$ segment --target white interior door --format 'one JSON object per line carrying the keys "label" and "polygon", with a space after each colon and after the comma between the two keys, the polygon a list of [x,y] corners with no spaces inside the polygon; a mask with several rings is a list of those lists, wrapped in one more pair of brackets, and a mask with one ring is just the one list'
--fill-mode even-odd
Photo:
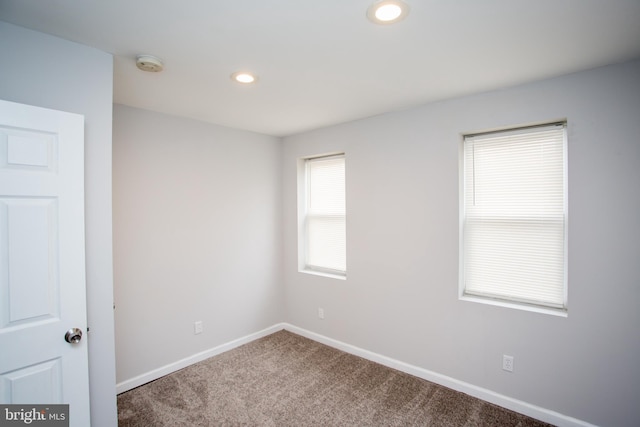
{"label": "white interior door", "polygon": [[[90,426],[86,319],[84,235],[84,116],[8,102],[0,100],[0,403],[33,404],[69,404],[70,426]],[[77,344],[65,341],[65,332],[78,327],[83,336]]]}

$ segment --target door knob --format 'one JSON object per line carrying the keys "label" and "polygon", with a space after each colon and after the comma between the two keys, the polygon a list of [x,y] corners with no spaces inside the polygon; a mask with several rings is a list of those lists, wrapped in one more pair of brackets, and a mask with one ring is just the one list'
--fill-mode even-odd
{"label": "door knob", "polygon": [[80,342],[82,337],[82,332],[80,329],[76,328],[71,328],[66,332],[65,337],[65,341],[72,344],[76,344]]}

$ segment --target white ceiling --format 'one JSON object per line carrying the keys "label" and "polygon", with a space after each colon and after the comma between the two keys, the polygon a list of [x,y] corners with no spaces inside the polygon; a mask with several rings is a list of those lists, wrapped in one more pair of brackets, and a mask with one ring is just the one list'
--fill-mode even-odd
{"label": "white ceiling", "polygon": [[[394,25],[376,25],[367,20],[366,12],[371,0],[0,0],[1,20],[88,45],[115,55],[114,102],[270,135],[283,136],[447,98],[509,86],[640,57],[640,0],[405,0],[412,8],[406,19]],[[142,52],[163,58],[166,70],[161,73],[144,73],[135,67],[135,57]],[[259,84],[244,87],[230,80],[231,73],[243,69],[259,74]]]}

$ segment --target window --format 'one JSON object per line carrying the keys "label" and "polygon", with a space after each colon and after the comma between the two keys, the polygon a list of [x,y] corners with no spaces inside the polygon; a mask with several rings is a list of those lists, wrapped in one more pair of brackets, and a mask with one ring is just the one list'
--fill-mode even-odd
{"label": "window", "polygon": [[566,123],[555,124],[465,136],[463,143],[463,164],[461,229],[461,296],[533,306],[563,310],[567,308],[566,289]]}
{"label": "window", "polygon": [[343,278],[346,276],[346,221],[345,198],[345,159],[344,154],[303,159],[304,169],[304,174],[301,178],[302,183],[300,195],[300,270],[336,276]]}

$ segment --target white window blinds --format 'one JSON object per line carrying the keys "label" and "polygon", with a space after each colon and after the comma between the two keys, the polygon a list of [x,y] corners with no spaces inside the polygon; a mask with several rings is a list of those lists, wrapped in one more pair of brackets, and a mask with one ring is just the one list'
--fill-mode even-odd
{"label": "white window blinds", "polygon": [[512,301],[562,309],[566,308],[566,267],[565,242],[566,212],[565,127],[563,123],[546,126],[469,136],[464,139],[464,170],[463,267],[464,294]]}
{"label": "white window blinds", "polygon": [[313,270],[342,275],[346,275],[346,235],[345,182],[345,160],[344,155],[333,156],[305,159],[306,191],[305,239],[305,268]]}

